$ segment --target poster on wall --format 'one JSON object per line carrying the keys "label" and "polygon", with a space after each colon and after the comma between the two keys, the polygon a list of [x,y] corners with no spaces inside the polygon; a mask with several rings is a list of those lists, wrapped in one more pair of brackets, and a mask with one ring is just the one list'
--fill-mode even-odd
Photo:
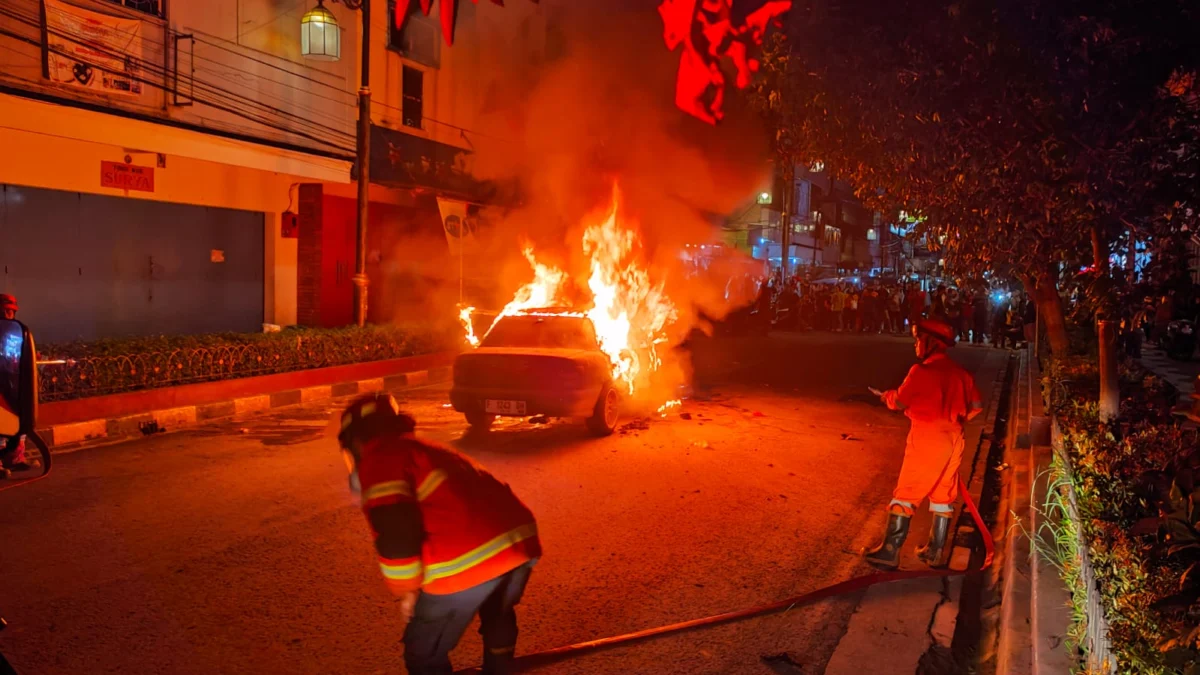
{"label": "poster on wall", "polygon": [[126,96],[140,96],[143,92],[141,64],[143,57],[143,22],[137,19],[128,19],[86,10],[59,0],[44,0],[46,19],[48,77],[55,83],[86,89],[96,93]]}

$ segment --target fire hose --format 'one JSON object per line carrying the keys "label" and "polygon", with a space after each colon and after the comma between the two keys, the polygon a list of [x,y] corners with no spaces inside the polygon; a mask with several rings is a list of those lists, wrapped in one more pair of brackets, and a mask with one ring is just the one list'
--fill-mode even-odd
{"label": "fire hose", "polygon": [[[768,604],[619,635],[564,646],[516,657],[513,666],[516,672],[580,656],[588,653],[663,636],[779,612],[886,583],[923,578],[946,578],[968,574],[968,570],[935,569],[878,572],[857,577],[812,591]],[[978,572],[984,571],[991,565],[994,555],[994,541],[960,475],[959,487],[966,509],[970,513],[984,543],[984,558]],[[481,672],[477,666],[457,671],[457,675],[464,675]]]}

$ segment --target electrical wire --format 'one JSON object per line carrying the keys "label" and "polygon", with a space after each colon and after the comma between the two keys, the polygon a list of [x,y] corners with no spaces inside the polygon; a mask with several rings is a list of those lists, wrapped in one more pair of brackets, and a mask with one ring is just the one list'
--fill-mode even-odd
{"label": "electrical wire", "polygon": [[[244,106],[240,109],[242,114],[260,123],[264,123],[261,117],[256,118],[247,112],[247,106],[251,112],[257,106],[265,108],[268,113],[272,112],[286,118],[290,118],[295,122],[307,127],[314,132],[328,132],[348,134],[347,132],[334,129],[315,123],[311,120],[278,108],[264,104],[256,100],[210,84],[206,82],[192,79],[191,83],[194,89],[198,83],[201,88],[216,96],[219,101],[222,96],[227,97],[227,103],[237,106]],[[171,74],[153,62],[144,59],[134,58],[125,53],[108,51],[103,48],[98,48],[96,44],[82,42],[75,36],[55,30],[47,29],[47,32],[74,42],[87,45],[90,49],[104,53],[111,58],[118,60],[130,61],[153,75],[167,76]],[[32,27],[40,28],[40,21],[34,21],[27,14],[23,21]],[[113,71],[97,64],[87,64],[93,67],[119,75],[126,76],[125,72]],[[138,78],[133,78],[165,91],[165,87],[158,86],[153,82],[146,82]],[[54,9],[58,13],[80,18],[64,10]],[[157,43],[143,39],[143,48],[146,44],[153,45]],[[160,54],[162,50],[152,50]],[[285,131],[291,130],[286,127]]]}
{"label": "electrical wire", "polygon": [[[279,125],[268,119],[256,119],[249,116],[246,111],[227,106],[217,101],[213,101],[197,98],[196,100],[210,107],[230,114],[249,118],[263,126],[301,137],[338,150],[347,151],[346,147],[331,143],[328,139],[324,139],[302,131]],[[89,64],[94,68],[130,79],[154,88],[158,88],[166,91],[162,84],[123,72],[117,72],[99,65]],[[41,47],[40,42],[0,28],[0,34]],[[75,56],[47,47],[48,51],[57,55],[76,60]]]}
{"label": "electrical wire", "polygon": [[[353,147],[353,134],[320,123],[207,82],[191,79],[194,100],[219,110],[255,121],[263,126],[299,136],[339,150],[347,150]],[[47,33],[74,43],[88,46],[92,50],[112,59],[130,62],[144,72],[161,77],[168,77],[173,74],[154,63],[104,48],[91,43],[85,43],[76,36],[54,29],[47,28]],[[154,88],[170,92],[165,84],[120,71],[95,63],[86,63],[91,67],[140,82]],[[34,28],[41,29],[40,21],[13,11],[0,9],[0,15],[7,15]],[[40,41],[5,30],[3,34],[43,48]],[[73,60],[79,60],[76,55],[66,54],[46,44],[46,50]],[[291,124],[286,126],[280,121],[272,119],[271,114],[283,118],[283,123],[290,120]]]}

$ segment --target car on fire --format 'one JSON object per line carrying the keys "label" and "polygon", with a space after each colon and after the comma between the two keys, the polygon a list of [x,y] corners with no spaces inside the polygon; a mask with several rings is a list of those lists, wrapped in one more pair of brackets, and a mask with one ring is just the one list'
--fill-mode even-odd
{"label": "car on fire", "polygon": [[611,435],[617,426],[621,404],[621,395],[615,382],[610,358],[601,350],[594,325],[586,316],[559,308],[544,308],[501,316],[483,338],[478,347],[457,357],[453,367],[453,383],[450,393],[451,404],[455,410],[464,414],[471,428],[487,429],[497,416],[538,416],[586,419],[587,428],[596,436]]}

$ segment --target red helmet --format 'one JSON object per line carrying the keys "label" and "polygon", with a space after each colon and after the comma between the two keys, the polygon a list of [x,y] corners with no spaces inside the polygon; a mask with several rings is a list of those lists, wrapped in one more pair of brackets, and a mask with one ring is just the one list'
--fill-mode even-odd
{"label": "red helmet", "polygon": [[369,436],[384,430],[404,433],[413,431],[416,423],[411,416],[400,411],[399,406],[394,397],[386,393],[376,393],[363,396],[355,400],[339,414],[337,424],[337,440],[342,447],[348,447],[355,436]]}
{"label": "red helmet", "polygon": [[8,294],[0,294],[0,310],[5,310],[10,309],[15,312],[18,311],[18,304],[15,296]]}
{"label": "red helmet", "polygon": [[917,335],[923,334],[931,336],[935,338],[947,347],[951,347],[955,344],[956,336],[954,328],[948,323],[937,319],[926,318],[918,320],[914,328],[914,333]]}

